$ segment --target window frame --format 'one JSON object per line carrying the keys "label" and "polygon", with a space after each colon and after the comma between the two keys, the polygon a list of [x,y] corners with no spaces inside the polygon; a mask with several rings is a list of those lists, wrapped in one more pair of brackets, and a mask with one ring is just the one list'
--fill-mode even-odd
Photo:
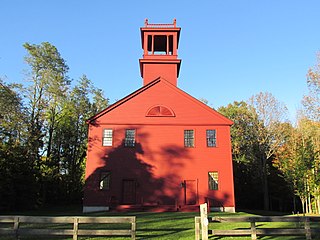
{"label": "window frame", "polygon": [[[217,130],[215,129],[207,129],[206,132],[206,141],[207,147],[211,148],[212,146],[212,148],[217,147]],[[208,136],[208,132],[210,131],[213,131],[214,133],[214,137]],[[211,141],[214,141],[213,145],[211,145]]]}
{"label": "window frame", "polygon": [[102,171],[100,172],[99,181],[99,190],[110,190],[111,184],[111,171]]}
{"label": "window frame", "polygon": [[[109,128],[104,128],[102,134],[102,146],[107,147],[112,147],[113,145],[113,131],[114,133],[113,129]],[[111,136],[106,136],[105,131],[109,131],[107,130],[111,131]],[[105,140],[111,140],[111,146],[110,143],[109,144],[105,144]]]}
{"label": "window frame", "polygon": [[[135,147],[136,145],[136,129],[129,128],[131,129],[125,129],[124,147]],[[133,138],[131,138],[133,137],[128,135],[129,131],[134,131],[134,133]]]}
{"label": "window frame", "polygon": [[[184,147],[189,148],[194,148],[195,146],[195,130],[193,129],[185,129],[184,132]],[[189,135],[185,133],[189,133],[192,132],[192,137],[191,139],[190,135]]]}
{"label": "window frame", "polygon": [[219,172],[217,171],[209,171],[208,174],[208,189],[212,191],[216,191],[219,190]]}

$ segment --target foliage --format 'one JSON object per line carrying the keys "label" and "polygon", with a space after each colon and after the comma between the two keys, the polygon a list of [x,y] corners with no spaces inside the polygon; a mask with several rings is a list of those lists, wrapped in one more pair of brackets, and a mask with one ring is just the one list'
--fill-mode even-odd
{"label": "foliage", "polygon": [[1,172],[0,181],[0,209],[11,209],[28,208],[50,203],[77,202],[81,201],[87,139],[87,130],[86,119],[100,111],[107,106],[108,102],[101,90],[94,87],[89,79],[84,75],[74,87],[70,87],[71,82],[67,75],[69,69],[56,47],[45,41],[39,45],[26,43],[24,46],[28,53],[25,59],[30,68],[28,77],[29,83],[25,86],[8,85],[0,80],[0,108],[1,112],[0,119],[0,168]]}
{"label": "foliage", "polygon": [[259,171],[261,172],[262,186],[264,198],[263,200],[264,204],[264,210],[269,210],[270,204],[269,188],[268,184],[269,166],[274,155],[278,150],[285,140],[284,128],[285,124],[283,124],[286,120],[287,110],[286,106],[277,100],[272,94],[268,92],[264,93],[260,93],[253,96],[249,99],[249,104],[255,111],[257,115],[258,119],[256,140],[257,141],[259,150],[258,151]]}
{"label": "foliage", "polygon": [[[319,123],[318,123],[305,118],[299,120],[297,128],[289,128],[290,134],[286,142],[278,153],[274,163],[283,173],[288,182],[290,183],[296,195],[302,200],[303,212],[311,213],[314,212],[319,213],[320,179],[319,173],[320,165],[319,151],[320,127]],[[312,198],[314,198],[314,209],[312,209]]]}
{"label": "foliage", "polygon": [[233,159],[237,162],[241,162],[245,164],[254,162],[255,158],[254,146],[255,146],[257,133],[256,128],[258,123],[257,116],[255,112],[251,110],[247,103],[242,101],[243,102],[235,102],[232,104],[230,104],[226,107],[221,107],[217,110],[230,119],[234,122],[233,126],[231,129],[232,143],[233,155]]}
{"label": "foliage", "polygon": [[31,207],[36,200],[37,194],[37,186],[32,163],[25,156],[27,151],[26,142],[26,116],[22,104],[20,96],[15,91],[16,85],[8,85],[0,79],[0,123],[0,173],[0,208],[12,209],[21,207],[23,205],[26,207]]}
{"label": "foliage", "polygon": [[305,95],[302,101],[303,107],[303,112],[304,114],[307,118],[317,122],[320,122],[320,53],[318,53],[317,58],[317,62],[315,66],[314,67],[309,69],[307,76],[307,83],[308,89],[309,91],[307,95]]}
{"label": "foliage", "polygon": [[[237,207],[248,208],[252,207],[257,208],[261,208],[257,203],[261,202],[260,199],[261,192],[260,188],[261,182],[259,177],[260,173],[257,167],[256,152],[258,148],[256,140],[257,132],[256,133],[257,117],[254,111],[252,111],[246,102],[242,101],[240,102],[234,102],[233,104],[229,104],[225,107],[220,107],[218,111],[233,121],[234,123],[231,128],[232,150],[234,173],[235,196]],[[257,194],[250,194],[253,190]]]}
{"label": "foliage", "polygon": [[[303,107],[296,126],[292,126],[286,119],[287,108],[281,103],[270,93],[260,93],[253,96],[249,99],[248,104],[241,102],[235,102],[225,107],[219,108],[219,111],[235,122],[231,129],[232,144],[233,150],[235,187],[237,206],[246,206],[242,203],[245,199],[249,202],[253,201],[251,193],[255,192],[255,197],[263,192],[264,209],[268,209],[272,204],[272,199],[280,199],[282,202],[286,193],[289,196],[293,193],[300,198],[304,212],[311,213],[320,213],[320,176],[319,172],[320,152],[319,98],[320,86],[319,82],[320,76],[319,54],[318,61],[314,68],[310,68],[307,77],[307,81],[309,92],[304,97],[302,101]],[[298,207],[293,196],[294,211],[298,211]],[[257,184],[261,184],[262,188],[256,187]],[[252,207],[255,204],[248,204]]]}
{"label": "foliage", "polygon": [[22,131],[24,123],[24,118],[25,118],[21,101],[21,97],[16,93],[14,89],[19,86],[15,85],[7,85],[0,77],[0,123],[1,121],[0,130],[0,139],[2,143],[9,143],[23,140],[23,131]]}
{"label": "foliage", "polygon": [[[263,186],[266,179],[273,187],[270,192],[278,198],[284,199],[283,203],[272,206],[274,208],[280,210],[289,210],[284,207],[284,202],[289,201],[285,195],[289,192],[289,189],[285,186],[277,184],[284,181],[277,173],[277,170],[271,166],[271,161],[266,161],[264,164],[261,157],[265,154],[261,145],[262,143],[258,141],[259,137],[263,135],[267,129],[263,126],[255,108],[243,101],[241,102],[235,102],[225,107],[218,108],[218,111],[233,121],[234,123],[231,128],[232,150],[234,174],[234,178],[236,205],[239,208],[261,209],[262,208],[264,189],[260,187]],[[264,168],[268,170],[268,174],[263,172]]]}
{"label": "foliage", "polygon": [[320,100],[319,96],[320,92],[320,56],[318,53],[317,63],[314,67],[309,69],[307,76],[308,94],[303,97],[302,102],[302,109],[301,113],[298,117],[297,123],[295,128],[288,129],[287,139],[286,140],[278,153],[274,162],[275,164],[283,174],[292,187],[295,193],[300,199],[302,203],[303,212],[310,213],[320,213],[320,173],[319,175],[320,164]]}

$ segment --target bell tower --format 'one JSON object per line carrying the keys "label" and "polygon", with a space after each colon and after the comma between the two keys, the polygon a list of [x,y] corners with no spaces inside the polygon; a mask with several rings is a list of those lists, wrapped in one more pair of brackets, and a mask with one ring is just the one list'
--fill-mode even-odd
{"label": "bell tower", "polygon": [[147,84],[159,77],[162,77],[177,87],[177,80],[179,73],[181,61],[178,57],[177,52],[179,41],[180,32],[181,28],[176,27],[176,19],[174,19],[172,24],[149,24],[146,18],[144,27],[140,27],[141,34],[141,38],[143,53],[143,58],[139,59],[141,76],[143,79],[143,85]]}

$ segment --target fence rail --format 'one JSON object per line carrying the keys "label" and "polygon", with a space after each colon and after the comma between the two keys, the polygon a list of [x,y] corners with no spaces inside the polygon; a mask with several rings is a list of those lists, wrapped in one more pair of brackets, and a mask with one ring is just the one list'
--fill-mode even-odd
{"label": "fence rail", "polygon": [[[201,231],[202,226],[207,229],[208,225],[204,226],[209,223],[228,223],[245,222],[250,223],[250,227],[246,228],[241,228],[224,230],[214,229],[209,229],[205,234],[202,230],[202,240],[208,239],[208,234],[216,236],[251,236],[251,240],[256,240],[258,235],[259,236],[305,236],[307,240],[311,240],[313,236],[319,237],[320,233],[320,228],[318,224],[316,228],[312,228],[312,223],[316,223],[320,222],[320,217],[304,217],[292,216],[290,217],[272,216],[260,217],[210,217],[206,219],[209,220],[205,223],[201,223],[201,217],[195,217],[195,239],[198,240],[200,239]],[[289,226],[281,228],[263,228],[256,224],[261,222],[280,222],[293,223],[290,228]]]}
{"label": "fence rail", "polygon": [[[18,239],[21,236],[58,236],[56,235],[65,236],[73,236],[73,240],[77,240],[79,236],[129,236],[134,240],[136,236],[136,216],[126,217],[80,217],[76,216],[70,217],[57,217],[23,216],[0,216],[0,235],[13,236]],[[95,224],[93,229],[79,229],[84,224]],[[121,228],[119,230],[119,224],[125,224]],[[106,223],[109,229],[104,229]]]}

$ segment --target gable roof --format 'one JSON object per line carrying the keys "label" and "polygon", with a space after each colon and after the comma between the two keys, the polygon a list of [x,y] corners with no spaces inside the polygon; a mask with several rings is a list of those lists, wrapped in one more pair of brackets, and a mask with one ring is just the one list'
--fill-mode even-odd
{"label": "gable roof", "polygon": [[164,84],[174,93],[182,96],[190,101],[200,108],[215,116],[215,117],[219,119],[220,124],[225,125],[231,125],[234,123],[233,122],[221,114],[216,111],[197,99],[193,97],[179,88],[175,86],[163,78],[159,77],[146,85],[140,88],[123,98],[108,107],[87,120],[87,123],[90,123],[96,120],[112,111],[131,100],[137,97],[141,94],[147,91],[151,91],[151,89],[156,88],[159,84]]}
{"label": "gable roof", "polygon": [[150,87],[156,84],[160,81],[160,78],[158,78],[148,84],[140,88],[123,98],[112,104],[103,110],[98,113],[87,120],[87,123],[89,123],[97,119],[103,115],[114,109],[119,106],[128,101],[132,98],[144,91]]}

